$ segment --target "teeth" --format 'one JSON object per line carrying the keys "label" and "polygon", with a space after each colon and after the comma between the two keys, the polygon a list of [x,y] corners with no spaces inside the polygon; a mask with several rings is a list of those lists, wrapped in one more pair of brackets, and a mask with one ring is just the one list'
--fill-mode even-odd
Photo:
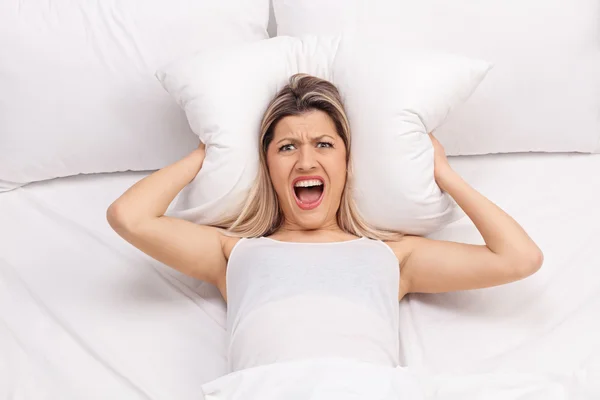
{"label": "teeth", "polygon": [[312,180],[305,180],[299,181],[295,183],[295,187],[306,187],[319,186],[323,185],[323,182],[319,180],[315,179],[310,179]]}

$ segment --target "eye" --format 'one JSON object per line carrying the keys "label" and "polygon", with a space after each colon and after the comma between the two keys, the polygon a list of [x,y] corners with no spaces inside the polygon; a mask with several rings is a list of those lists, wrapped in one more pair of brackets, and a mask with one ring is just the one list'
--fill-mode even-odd
{"label": "eye", "polygon": [[317,145],[318,148],[333,148],[333,144],[329,142],[319,142]]}
{"label": "eye", "polygon": [[284,152],[293,150],[295,148],[293,144],[288,144],[284,145],[279,148],[279,152]]}

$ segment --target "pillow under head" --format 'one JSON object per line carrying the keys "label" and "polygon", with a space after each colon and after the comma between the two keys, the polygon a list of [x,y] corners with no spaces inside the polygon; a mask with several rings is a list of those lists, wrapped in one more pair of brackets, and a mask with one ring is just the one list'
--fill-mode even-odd
{"label": "pillow under head", "polygon": [[169,213],[202,224],[213,224],[237,214],[253,183],[258,170],[258,133],[261,120],[267,106],[280,89],[286,85],[292,75],[302,72],[328,80],[337,87],[343,99],[350,124],[353,144],[351,158],[355,177],[353,192],[359,211],[368,223],[378,228],[413,234],[426,234],[440,228],[457,218],[454,202],[435,183],[433,171],[433,148],[427,133],[439,127],[453,107],[467,99],[491,68],[489,63],[449,54],[425,52],[400,52],[384,42],[374,43],[347,36],[316,37],[308,36],[303,38],[279,37],[249,44],[198,53],[184,60],[176,62],[157,72],[157,78],[185,111],[192,129],[207,146],[207,154],[202,169],[192,183],[184,189],[170,208]]}

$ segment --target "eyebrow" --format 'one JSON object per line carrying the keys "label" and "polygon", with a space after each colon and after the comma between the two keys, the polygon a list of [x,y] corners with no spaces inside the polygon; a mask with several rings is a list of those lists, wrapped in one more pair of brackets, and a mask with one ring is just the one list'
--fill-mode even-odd
{"label": "eyebrow", "polygon": [[[331,140],[335,140],[331,135],[325,134],[324,134],[311,139],[313,142],[322,140],[324,138],[330,138]],[[277,142],[277,144],[281,144],[280,143],[285,141],[289,141],[292,143],[298,143],[299,141],[298,139],[291,137],[285,137]]]}

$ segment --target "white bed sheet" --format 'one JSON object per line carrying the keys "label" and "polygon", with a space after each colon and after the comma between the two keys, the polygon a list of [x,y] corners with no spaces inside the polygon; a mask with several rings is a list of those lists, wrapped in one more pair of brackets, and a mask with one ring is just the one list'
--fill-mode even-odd
{"label": "white bed sheet", "polygon": [[[404,362],[415,368],[423,368],[430,372],[452,372],[462,374],[492,374],[518,379],[517,374],[532,374],[561,385],[566,392],[565,399],[600,399],[600,156],[575,154],[512,154],[455,158],[452,165],[473,185],[516,219],[543,250],[545,261],[540,271],[525,280],[496,288],[434,295],[414,294],[401,303],[400,332]],[[483,244],[482,239],[468,218],[464,218],[431,237]]]}
{"label": "white bed sheet", "polygon": [[[0,399],[200,399],[200,386],[226,372],[225,304],[214,287],[184,276],[143,255],[112,232],[105,220],[105,208],[123,191],[146,174],[140,172],[70,177],[31,185],[0,195]],[[484,387],[496,385],[504,390],[502,398],[516,398],[527,392],[511,390],[511,385],[542,380],[563,386],[568,398],[600,398],[600,204],[600,155],[560,154],[516,154],[452,158],[451,163],[470,183],[514,216],[540,245],[546,258],[540,273],[520,282],[492,289],[434,295],[410,295],[400,304],[402,356],[405,365],[428,373],[461,374],[461,379],[452,378],[456,396],[477,399]],[[465,217],[433,236],[438,238],[475,243],[483,243],[472,223]]]}
{"label": "white bed sheet", "polygon": [[186,277],[145,256],[114,234],[106,222],[105,212],[110,202],[145,174],[125,173],[117,174],[80,176],[35,184],[0,195],[0,348],[0,399],[28,399],[198,399],[202,382],[221,376],[226,370],[225,353],[224,304],[214,287]]}

